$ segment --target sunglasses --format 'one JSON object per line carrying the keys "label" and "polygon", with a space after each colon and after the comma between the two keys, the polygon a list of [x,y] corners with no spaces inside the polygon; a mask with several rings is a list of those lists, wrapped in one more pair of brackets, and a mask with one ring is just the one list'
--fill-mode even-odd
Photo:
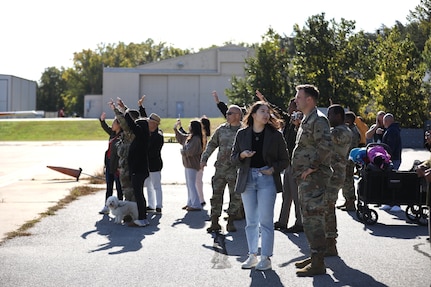
{"label": "sunglasses", "polygon": [[238,114],[237,113],[231,112],[226,112],[226,115]]}

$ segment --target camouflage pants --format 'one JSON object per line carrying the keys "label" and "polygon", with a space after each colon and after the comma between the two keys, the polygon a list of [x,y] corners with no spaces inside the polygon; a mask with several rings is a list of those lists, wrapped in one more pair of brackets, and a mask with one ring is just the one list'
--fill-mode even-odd
{"label": "camouflage pants", "polygon": [[355,165],[353,161],[349,160],[346,166],[346,174],[343,187],[342,188],[342,194],[346,201],[355,201],[356,199],[355,187],[354,182],[354,171]]}
{"label": "camouflage pants", "polygon": [[129,172],[128,168],[119,168],[120,176],[120,180],[124,197],[126,201],[132,201],[136,202],[135,196],[134,195],[133,188],[129,174]]}
{"label": "camouflage pants", "polygon": [[227,183],[230,197],[229,206],[227,212],[230,215],[238,215],[242,206],[242,202],[240,194],[234,192],[235,185],[236,181],[236,170],[231,168],[216,168],[214,176],[212,178],[212,186],[213,192],[211,200],[210,198],[211,206],[211,216],[217,217],[221,217],[223,203],[224,191]]}
{"label": "camouflage pants", "polygon": [[119,158],[119,162],[120,182],[123,190],[123,194],[126,201],[132,201],[136,202],[135,196],[134,195],[133,188],[129,171],[128,162],[128,158],[127,160],[130,144],[131,143],[123,142],[119,146],[118,144],[117,151]]}
{"label": "camouflage pants", "polygon": [[335,205],[338,198],[338,194],[340,189],[340,186],[328,186],[325,193],[325,200],[327,209],[325,213],[325,219],[326,237],[329,238],[335,238],[338,236],[337,231],[337,227],[336,216],[335,209],[336,211]]}
{"label": "camouflage pants", "polygon": [[303,218],[303,228],[310,247],[311,254],[320,253],[325,253],[326,247],[325,213],[327,209],[325,203],[325,194],[328,183],[328,179],[325,179],[324,175],[315,172],[307,176],[306,180],[297,179],[299,201]]}

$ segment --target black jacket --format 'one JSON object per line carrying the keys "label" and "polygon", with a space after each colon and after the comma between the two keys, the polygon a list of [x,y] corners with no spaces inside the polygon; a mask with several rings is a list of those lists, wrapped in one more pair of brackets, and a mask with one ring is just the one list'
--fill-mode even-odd
{"label": "black jacket", "polygon": [[[160,171],[163,167],[163,163],[161,155],[161,150],[163,146],[164,142],[163,132],[159,129],[157,128],[156,130],[150,133],[149,145],[148,149],[149,171],[151,172],[155,172]],[[148,116],[144,107],[140,105],[139,109],[140,115],[143,117],[148,117]]]}
{"label": "black jacket", "polygon": [[135,135],[135,137],[130,146],[128,155],[128,159],[129,171],[131,175],[134,173],[143,173],[147,178],[149,174],[148,150],[150,134],[147,121],[143,119],[139,119],[134,121],[128,112],[126,112],[125,117],[127,123],[131,130]]}
{"label": "black jacket", "polygon": [[[274,168],[273,176],[277,192],[281,192],[283,189],[280,173],[288,166],[289,160],[289,156],[286,144],[282,134],[278,131],[272,128],[266,126],[264,130],[263,153],[263,158],[267,166]],[[235,192],[240,193],[244,192],[248,177],[249,170],[250,168],[251,158],[240,159],[240,153],[245,150],[252,150],[252,127],[241,128],[238,132],[235,139],[231,156],[232,162],[239,168],[237,172],[237,178],[235,188]]]}

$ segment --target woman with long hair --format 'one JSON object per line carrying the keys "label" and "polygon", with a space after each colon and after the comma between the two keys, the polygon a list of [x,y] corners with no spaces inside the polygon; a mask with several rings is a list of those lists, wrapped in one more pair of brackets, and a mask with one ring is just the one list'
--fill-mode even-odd
{"label": "woman with long hair", "polygon": [[174,130],[177,142],[182,145],[182,149],[180,150],[182,157],[182,161],[185,168],[185,173],[188,196],[187,204],[182,208],[188,211],[200,211],[202,208],[198,193],[196,186],[196,180],[197,174],[200,169],[200,159],[203,149],[202,127],[200,122],[197,120],[191,120],[189,127],[189,134],[182,134],[177,128],[182,125],[179,119],[178,119],[174,126]]}
{"label": "woman with long hair", "polygon": [[106,205],[106,201],[109,197],[113,195],[113,190],[114,182],[117,192],[117,196],[119,200],[123,200],[123,194],[119,174],[119,170],[118,163],[119,159],[117,153],[117,143],[119,142],[122,135],[122,129],[119,122],[117,118],[114,118],[111,127],[105,121],[107,113],[103,112],[99,119],[101,126],[109,135],[109,139],[108,148],[105,152],[105,160],[104,158],[105,169],[106,191],[104,205],[103,209],[98,213],[103,214],[109,214],[109,209]]}
{"label": "woman with long hair", "polygon": [[[288,166],[289,158],[286,144],[282,134],[279,130],[280,121],[274,116],[274,112],[267,102],[260,101],[253,104],[249,109],[243,121],[246,127],[239,130],[236,136],[231,156],[232,161],[238,166],[237,178],[235,192],[241,193],[245,213],[246,223],[245,231],[248,245],[248,258],[242,265],[242,269],[250,269],[254,267],[258,270],[267,270],[272,268],[270,257],[273,255],[274,237],[274,206],[277,192],[282,192],[282,183],[280,173]],[[259,262],[257,258],[259,237],[261,232],[261,258]]]}
{"label": "woman with long hair", "polygon": [[[202,129],[203,150],[205,150],[208,141],[211,134],[210,121],[205,115],[200,118]],[[203,187],[203,168],[202,168],[198,171],[196,179],[196,186],[200,202],[201,202],[201,206],[204,206],[206,203],[204,198]]]}

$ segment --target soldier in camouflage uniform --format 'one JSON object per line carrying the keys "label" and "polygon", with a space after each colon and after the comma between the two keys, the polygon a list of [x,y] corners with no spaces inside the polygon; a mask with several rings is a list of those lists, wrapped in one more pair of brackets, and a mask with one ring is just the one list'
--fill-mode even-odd
{"label": "soldier in camouflage uniform", "polygon": [[338,198],[339,191],[343,186],[346,174],[346,167],[348,160],[348,155],[350,150],[351,138],[351,131],[345,123],[345,113],[343,107],[335,104],[330,106],[328,109],[328,117],[331,128],[332,149],[331,160],[331,166],[333,170],[333,174],[331,178],[325,194],[327,209],[325,216],[326,234],[327,248],[325,256],[337,256],[338,254],[336,247],[337,227],[335,209],[335,205]]}
{"label": "soldier in camouflage uniform", "polygon": [[[342,189],[342,193],[345,200],[345,204],[336,207],[343,211],[356,211],[355,203],[356,197],[354,179],[354,175],[355,163],[349,159],[346,166],[346,171],[345,180]],[[356,116],[353,112],[349,111],[350,112],[346,112],[345,121],[346,125],[350,128],[352,137],[350,146],[349,151],[354,148],[359,147],[360,138],[360,134],[359,130],[354,123]]]}
{"label": "soldier in camouflage uniform", "polygon": [[[127,157],[129,152],[129,147],[135,136],[131,130],[128,125],[121,110],[125,111],[125,106],[121,100],[119,100],[119,109],[115,105],[113,101],[109,103],[116,116],[120,123],[121,128],[123,129],[123,133],[117,145],[117,151],[119,158],[119,163],[120,181],[123,189],[123,193],[125,200],[130,201],[136,201],[134,196],[133,189],[129,172],[128,161]],[[139,116],[139,111],[132,112],[137,119]]]}
{"label": "soldier in camouflage uniform", "polygon": [[297,269],[297,276],[312,276],[326,273],[326,268],[324,262],[324,256],[326,249],[325,213],[327,209],[325,203],[325,195],[332,173],[330,162],[332,143],[331,139],[329,122],[326,116],[318,110],[316,106],[319,95],[319,91],[315,86],[306,84],[297,86],[296,100],[297,108],[305,114],[297,133],[296,144],[292,157],[292,161],[293,175],[297,181],[299,198],[303,219],[303,228],[310,247],[311,258],[294,263]]}
{"label": "soldier in camouflage uniform", "polygon": [[201,168],[204,168],[211,154],[218,148],[217,160],[215,163],[215,173],[212,179],[213,194],[211,200],[211,226],[206,230],[209,232],[220,231],[221,227],[218,221],[222,211],[224,191],[227,183],[229,190],[230,200],[227,212],[229,216],[228,215],[227,231],[232,232],[236,231],[233,220],[240,214],[242,205],[241,195],[234,192],[237,172],[236,171],[236,166],[232,165],[230,160],[233,143],[237,132],[241,126],[241,119],[242,113],[240,107],[235,105],[231,105],[226,113],[227,122],[219,126],[215,131],[201,157]]}

